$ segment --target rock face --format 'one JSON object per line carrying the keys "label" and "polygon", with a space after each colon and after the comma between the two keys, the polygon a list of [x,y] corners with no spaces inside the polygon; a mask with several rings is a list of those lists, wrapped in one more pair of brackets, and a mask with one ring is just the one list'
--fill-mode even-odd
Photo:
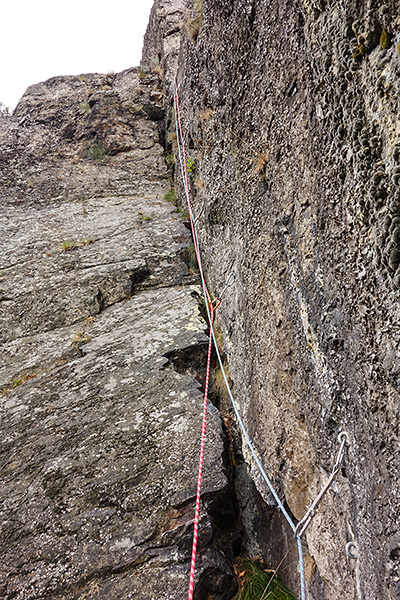
{"label": "rock face", "polygon": [[[305,535],[309,597],[316,600],[341,597],[361,600],[394,599],[400,596],[400,480],[399,476],[400,290],[400,16],[395,1],[301,2],[222,0],[206,0],[185,5],[178,75],[184,133],[192,168],[189,176],[204,262],[213,293],[218,294],[232,268],[236,277],[221,306],[219,313],[236,397],[247,426],[267,472],[295,519],[300,519],[325,482],[333,466],[338,448],[337,435],[344,429],[351,439],[343,468],[329,494],[325,496]],[[267,517],[253,541],[274,568],[293,550],[293,537],[266,508]],[[144,63],[161,50],[154,31],[148,32]],[[249,456],[252,476],[267,505],[273,505]],[[348,559],[344,546],[353,540],[358,548],[358,559]],[[296,569],[288,568],[284,574],[294,589],[298,589]],[[159,0],[153,10],[164,10],[166,3]]]}
{"label": "rock face", "polygon": [[[169,186],[169,173],[163,156],[162,97],[158,77],[149,71],[132,69],[116,75],[90,75],[56,78],[28,89],[11,118],[1,119],[0,349],[1,475],[0,596],[5,599],[129,599],[181,598],[187,593],[201,420],[203,364],[207,346],[207,328],[202,317],[197,275],[190,272],[185,261],[191,237],[174,206],[162,199]],[[223,432],[217,409],[209,405],[199,553],[196,581],[198,598],[231,598],[235,585],[229,561],[234,518],[233,506],[225,470]]]}
{"label": "rock face", "polygon": [[[189,267],[190,235],[175,208],[162,199],[171,184],[163,149],[176,151],[171,103],[173,77],[177,68],[183,128],[188,153],[189,181],[207,278],[213,294],[220,293],[231,270],[236,275],[217,312],[237,403],[262,463],[294,521],[299,520],[327,480],[336,459],[339,432],[346,431],[350,442],[341,471],[319,506],[304,536],[308,599],[395,600],[400,596],[400,435],[400,178],[400,16],[394,0],[382,5],[378,0],[341,2],[226,0],[155,0],[146,35],[142,67],[117,74],[55,78],[28,89],[12,117],[0,118],[0,302],[1,476],[0,595],[6,599],[76,600],[124,598],[177,600],[187,593],[207,334],[197,276]],[[230,600],[236,592],[231,560],[240,547],[234,514],[239,506],[247,554],[261,556],[299,592],[294,538],[266,488],[234,425],[228,431],[227,445],[217,410],[210,404],[201,512],[200,543],[196,574],[195,600]],[[349,542],[355,543],[358,558],[349,558],[344,550]],[[235,471],[225,463],[235,450]],[[227,479],[234,481],[236,501]],[[175,172],[176,190],[183,191]]]}

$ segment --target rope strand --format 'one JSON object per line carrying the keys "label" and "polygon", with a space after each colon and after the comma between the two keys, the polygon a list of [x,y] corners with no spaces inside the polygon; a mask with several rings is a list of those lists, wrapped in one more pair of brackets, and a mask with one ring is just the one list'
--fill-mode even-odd
{"label": "rope strand", "polygon": [[[211,358],[213,334],[212,327],[210,327],[206,375],[203,410],[203,415],[201,441],[199,464],[197,489],[194,525],[191,564],[189,586],[188,600],[193,600],[195,567],[196,559],[198,535],[201,488],[203,464],[204,455],[206,423],[207,407],[210,371]],[[214,316],[214,309],[211,303],[210,305],[211,319],[211,325],[213,324]]]}

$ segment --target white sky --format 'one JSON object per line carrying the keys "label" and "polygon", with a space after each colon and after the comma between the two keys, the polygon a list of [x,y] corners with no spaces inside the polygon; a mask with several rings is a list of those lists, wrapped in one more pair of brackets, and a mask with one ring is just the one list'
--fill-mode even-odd
{"label": "white sky", "polygon": [[148,21],[153,0],[70,0],[66,2],[59,0],[5,0],[0,12],[0,101],[13,109],[28,86],[58,75],[73,75],[92,72],[106,73],[110,71],[118,72],[130,67],[139,65],[141,54],[144,34]]}

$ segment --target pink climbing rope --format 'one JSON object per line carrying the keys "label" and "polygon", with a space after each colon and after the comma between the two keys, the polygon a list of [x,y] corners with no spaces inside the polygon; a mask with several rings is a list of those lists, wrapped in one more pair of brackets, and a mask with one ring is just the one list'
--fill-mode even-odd
{"label": "pink climbing rope", "polygon": [[190,574],[188,600],[193,600],[195,567],[197,550],[200,504],[201,488],[203,464],[205,441],[205,434],[207,407],[210,372],[213,333],[212,326],[214,318],[214,307],[212,303],[210,303],[211,326],[210,330],[208,351],[206,375],[205,386],[203,410],[203,415],[201,439],[197,489],[195,512],[192,550]]}

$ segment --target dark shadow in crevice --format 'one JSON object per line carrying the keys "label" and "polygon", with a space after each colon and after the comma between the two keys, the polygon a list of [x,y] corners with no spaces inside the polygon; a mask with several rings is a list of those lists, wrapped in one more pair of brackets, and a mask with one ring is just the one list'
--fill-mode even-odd
{"label": "dark shadow in crevice", "polygon": [[131,286],[131,295],[135,295],[139,291],[142,289],[141,284],[149,278],[151,274],[150,270],[146,267],[138,269],[130,274]]}
{"label": "dark shadow in crevice", "polygon": [[181,374],[187,374],[193,377],[200,385],[202,391],[204,394],[205,380],[205,375],[207,359],[207,355],[208,345],[206,341],[201,343],[181,349],[175,349],[164,354],[165,357],[177,372]]}

